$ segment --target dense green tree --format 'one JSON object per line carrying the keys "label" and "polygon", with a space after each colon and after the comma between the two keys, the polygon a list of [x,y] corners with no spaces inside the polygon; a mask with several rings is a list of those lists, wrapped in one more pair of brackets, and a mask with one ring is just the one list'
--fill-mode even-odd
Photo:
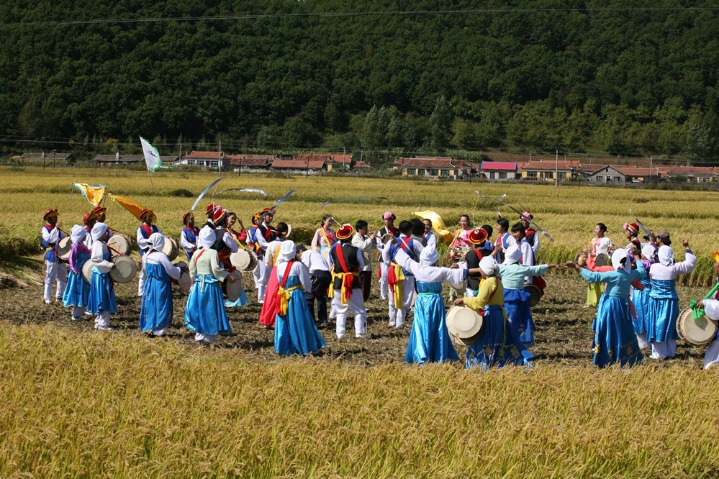
{"label": "dense green tree", "polygon": [[[641,1],[630,6],[618,0],[514,0],[509,3],[490,0],[478,8],[476,2],[442,0],[401,3],[370,0],[361,3],[338,0],[299,2],[290,0],[219,2],[204,0],[174,0],[167,2],[89,2],[5,0],[0,7],[0,140],[2,150],[28,148],[27,141],[48,139],[108,146],[91,138],[183,137],[188,146],[224,134],[228,145],[269,147],[333,145],[346,141],[379,151],[394,148],[432,153],[448,147],[599,150],[614,154],[688,155],[695,161],[719,161],[712,139],[712,121],[719,113],[719,12],[708,0],[686,4],[673,0]],[[400,10],[424,13],[387,14]]]}

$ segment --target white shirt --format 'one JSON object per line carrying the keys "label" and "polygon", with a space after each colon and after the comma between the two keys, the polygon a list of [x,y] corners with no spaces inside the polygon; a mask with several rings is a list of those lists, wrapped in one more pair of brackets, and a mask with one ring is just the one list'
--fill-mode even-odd
{"label": "white shirt", "polygon": [[166,254],[157,251],[153,251],[143,256],[142,260],[143,262],[143,269],[147,263],[154,264],[161,264],[170,277],[175,280],[179,279],[181,275],[181,269],[178,267],[172,264]]}
{"label": "white shirt", "polygon": [[109,272],[115,264],[110,261],[104,260],[104,255],[109,251],[106,245],[103,241],[97,241],[93,242],[91,250],[91,260],[95,268],[101,273],[105,274]]}
{"label": "white shirt", "polygon": [[375,247],[374,241],[368,236],[363,236],[359,233],[355,233],[352,239],[352,245],[356,247],[362,251],[365,265],[362,271],[372,271],[371,262],[371,254]]}
{"label": "white shirt", "polygon": [[282,242],[281,240],[274,240],[269,243],[266,243],[266,250],[264,258],[265,266],[271,268],[274,264],[274,259],[276,254],[279,250],[281,248]]}
{"label": "white shirt", "polygon": [[307,267],[310,272],[317,271],[330,271],[329,265],[326,259],[318,252],[314,250],[307,250],[302,253],[301,258],[302,263]]}
{"label": "white shirt", "polygon": [[[301,261],[295,261],[292,265],[289,275],[295,275],[299,276],[302,287],[305,292],[310,292],[312,288],[312,282],[308,270]],[[284,261],[280,262],[278,257],[277,274],[278,282],[283,277],[289,263]]]}
{"label": "white shirt", "polygon": [[444,267],[430,266],[424,266],[411,259],[407,253],[400,249],[395,256],[395,260],[402,268],[411,272],[417,281],[426,282],[439,282],[444,281],[454,283],[460,283],[466,279],[465,275],[467,270],[463,268],[459,268],[453,269]]}

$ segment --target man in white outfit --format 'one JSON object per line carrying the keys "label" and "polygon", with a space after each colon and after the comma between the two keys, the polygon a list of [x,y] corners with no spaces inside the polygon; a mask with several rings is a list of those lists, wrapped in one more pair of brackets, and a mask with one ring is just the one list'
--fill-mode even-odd
{"label": "man in white outfit", "polygon": [[57,253],[57,246],[60,240],[67,236],[60,230],[61,224],[58,220],[58,209],[49,209],[45,211],[43,218],[46,223],[43,227],[41,233],[42,240],[41,242],[45,252],[44,258],[46,267],[46,272],[44,284],[44,292],[43,299],[46,304],[51,304],[52,283],[57,282],[55,297],[57,301],[61,301],[63,296],[67,278],[67,269],[65,263],[61,262]]}

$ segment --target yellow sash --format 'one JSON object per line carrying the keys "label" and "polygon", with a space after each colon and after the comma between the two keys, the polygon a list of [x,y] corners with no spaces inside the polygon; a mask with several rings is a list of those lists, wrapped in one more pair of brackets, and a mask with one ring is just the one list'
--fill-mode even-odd
{"label": "yellow sash", "polygon": [[285,289],[281,286],[279,287],[277,295],[279,303],[279,311],[278,311],[281,316],[286,316],[288,308],[289,300],[291,296],[291,291],[295,290],[301,287],[301,285],[296,285],[289,288]]}
{"label": "yellow sash", "polygon": [[394,297],[394,303],[396,309],[401,309],[403,305],[402,296],[402,284],[406,278],[403,272],[402,267],[397,264],[393,263],[389,266],[394,268],[395,275],[397,282],[393,285],[392,285]]}
{"label": "yellow sash", "polygon": [[328,292],[328,296],[330,299],[334,298],[334,284],[335,278],[340,278],[342,286],[340,291],[341,305],[347,304],[347,301],[351,295],[351,291],[348,292],[345,281],[345,276],[354,276],[358,279],[359,275],[357,272],[353,272],[343,273],[345,272],[335,273],[334,268],[331,273],[332,275],[332,283],[330,287]]}

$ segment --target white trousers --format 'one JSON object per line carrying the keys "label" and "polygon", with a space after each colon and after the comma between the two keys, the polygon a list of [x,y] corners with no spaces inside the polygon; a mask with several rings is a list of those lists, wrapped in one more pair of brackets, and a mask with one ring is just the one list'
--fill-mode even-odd
{"label": "white trousers", "polygon": [[412,304],[412,300],[414,295],[415,280],[414,276],[406,276],[406,279],[402,283],[402,304],[401,308],[396,308],[394,298],[394,288],[388,288],[389,296],[388,300],[389,306],[389,325],[398,328],[402,328],[406,320],[408,312]]}
{"label": "white trousers", "polygon": [[140,267],[139,269],[138,290],[138,296],[142,296],[143,294],[144,280],[144,268]]}
{"label": "white trousers", "polygon": [[638,342],[639,347],[643,350],[649,348],[650,346],[646,339],[646,333],[642,333],[637,335],[636,335]]}
{"label": "white trousers", "polygon": [[106,327],[110,327],[110,315],[109,311],[102,310],[98,312],[95,318],[95,328]]}
{"label": "white trousers", "polygon": [[336,334],[339,339],[345,338],[346,328],[346,320],[348,312],[354,315],[355,322],[354,326],[355,330],[355,337],[364,337],[366,334],[366,310],[364,305],[363,296],[361,288],[353,288],[348,303],[341,304],[341,290],[334,289],[334,297],[332,301],[332,307],[336,315]]}
{"label": "white trousers", "polygon": [[672,339],[668,339],[667,341],[663,342],[652,342],[651,345],[652,350],[651,357],[653,359],[660,359],[673,358],[676,353],[676,341]]}
{"label": "white trousers", "polygon": [[46,301],[50,301],[53,282],[57,282],[56,292],[55,296],[57,300],[62,300],[67,279],[67,269],[66,264],[58,261],[52,262],[45,260],[46,272],[44,283],[44,294],[43,299]]}
{"label": "white trousers", "polygon": [[258,261],[255,267],[252,272],[253,276],[254,284],[256,289],[259,289],[260,282],[262,274],[262,268],[264,268],[264,262],[263,260],[258,258]]}
{"label": "white trousers", "polygon": [[258,302],[263,304],[265,297],[268,283],[272,268],[265,265],[264,261],[257,263],[260,268],[260,272],[261,274],[258,285]]}
{"label": "white trousers", "polygon": [[388,297],[388,265],[384,263],[379,263],[380,267],[380,274],[381,272],[379,283],[380,291],[380,295],[381,299],[386,300]]}
{"label": "white trousers", "polygon": [[704,368],[707,369],[714,367],[719,366],[719,340],[713,340],[709,345],[705,354],[704,359]]}

